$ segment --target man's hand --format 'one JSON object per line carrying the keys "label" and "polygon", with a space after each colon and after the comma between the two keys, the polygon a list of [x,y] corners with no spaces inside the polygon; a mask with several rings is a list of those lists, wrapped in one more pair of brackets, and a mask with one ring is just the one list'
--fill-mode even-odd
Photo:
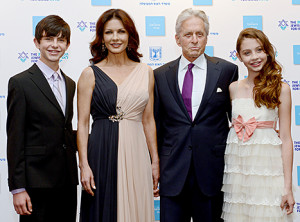
{"label": "man's hand", "polygon": [[25,191],[18,193],[13,195],[13,202],[15,210],[18,213],[16,214],[25,215],[30,215],[32,212],[32,205],[31,200],[27,192]]}

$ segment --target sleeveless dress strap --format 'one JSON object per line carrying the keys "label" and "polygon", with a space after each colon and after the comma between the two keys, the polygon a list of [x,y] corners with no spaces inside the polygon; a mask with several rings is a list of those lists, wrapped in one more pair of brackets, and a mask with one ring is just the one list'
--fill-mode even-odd
{"label": "sleeveless dress strap", "polygon": [[240,80],[238,80],[234,91],[234,95],[232,99],[236,99],[238,90],[238,85],[239,87]]}
{"label": "sleeveless dress strap", "polygon": [[236,85],[235,94],[235,98],[236,96],[237,95],[240,82],[240,80],[238,80]]}

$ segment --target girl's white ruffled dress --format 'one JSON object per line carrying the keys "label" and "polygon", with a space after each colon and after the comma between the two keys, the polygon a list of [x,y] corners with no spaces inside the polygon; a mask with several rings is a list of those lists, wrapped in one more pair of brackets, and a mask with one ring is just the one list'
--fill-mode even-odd
{"label": "girl's white ruffled dress", "polygon": [[[234,222],[278,222],[287,221],[286,212],[281,210],[280,206],[284,188],[283,165],[282,166],[281,147],[282,143],[276,131],[272,128],[256,128],[248,140],[245,139],[247,133],[245,129],[241,130],[239,137],[234,127],[232,127],[228,135],[227,144],[225,155],[225,166],[222,191],[224,192],[224,201],[222,217],[225,221]],[[277,122],[278,118],[278,109],[269,109],[264,106],[258,108],[255,104],[252,98],[237,98],[232,101],[232,118],[237,119],[240,115],[245,123],[254,117],[256,121],[272,121]]]}

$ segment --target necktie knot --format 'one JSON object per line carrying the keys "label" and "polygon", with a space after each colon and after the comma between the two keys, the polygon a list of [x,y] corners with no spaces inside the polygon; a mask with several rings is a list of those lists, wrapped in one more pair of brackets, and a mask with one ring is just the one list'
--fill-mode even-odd
{"label": "necktie knot", "polygon": [[188,66],[188,71],[191,71],[194,66],[193,62],[192,64],[191,62]]}
{"label": "necktie knot", "polygon": [[54,72],[52,76],[53,80],[55,81],[59,81],[60,80],[59,75],[57,72]]}

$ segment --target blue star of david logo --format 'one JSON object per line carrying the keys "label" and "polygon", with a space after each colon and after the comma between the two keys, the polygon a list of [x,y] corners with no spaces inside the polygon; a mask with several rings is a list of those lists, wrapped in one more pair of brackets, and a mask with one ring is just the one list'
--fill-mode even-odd
{"label": "blue star of david logo", "polygon": [[278,26],[283,30],[285,30],[288,25],[287,21],[283,20],[281,20],[280,22],[279,20],[279,25]]}
{"label": "blue star of david logo", "polygon": [[27,58],[28,59],[29,59],[28,54],[29,53],[25,53],[24,51],[20,53],[18,53],[19,55],[18,59],[19,59],[23,62],[25,62]]}
{"label": "blue star of david logo", "polygon": [[289,81],[285,79],[283,79],[283,82],[287,83],[290,87],[290,81]]}
{"label": "blue star of david logo", "polygon": [[78,23],[77,29],[78,28],[82,31],[84,31],[88,26],[85,24],[88,22],[81,21],[79,22]]}
{"label": "blue star of david logo", "polygon": [[232,51],[230,52],[230,56],[228,57],[231,57],[235,62],[237,59],[236,53],[237,53],[235,49],[234,51]]}

